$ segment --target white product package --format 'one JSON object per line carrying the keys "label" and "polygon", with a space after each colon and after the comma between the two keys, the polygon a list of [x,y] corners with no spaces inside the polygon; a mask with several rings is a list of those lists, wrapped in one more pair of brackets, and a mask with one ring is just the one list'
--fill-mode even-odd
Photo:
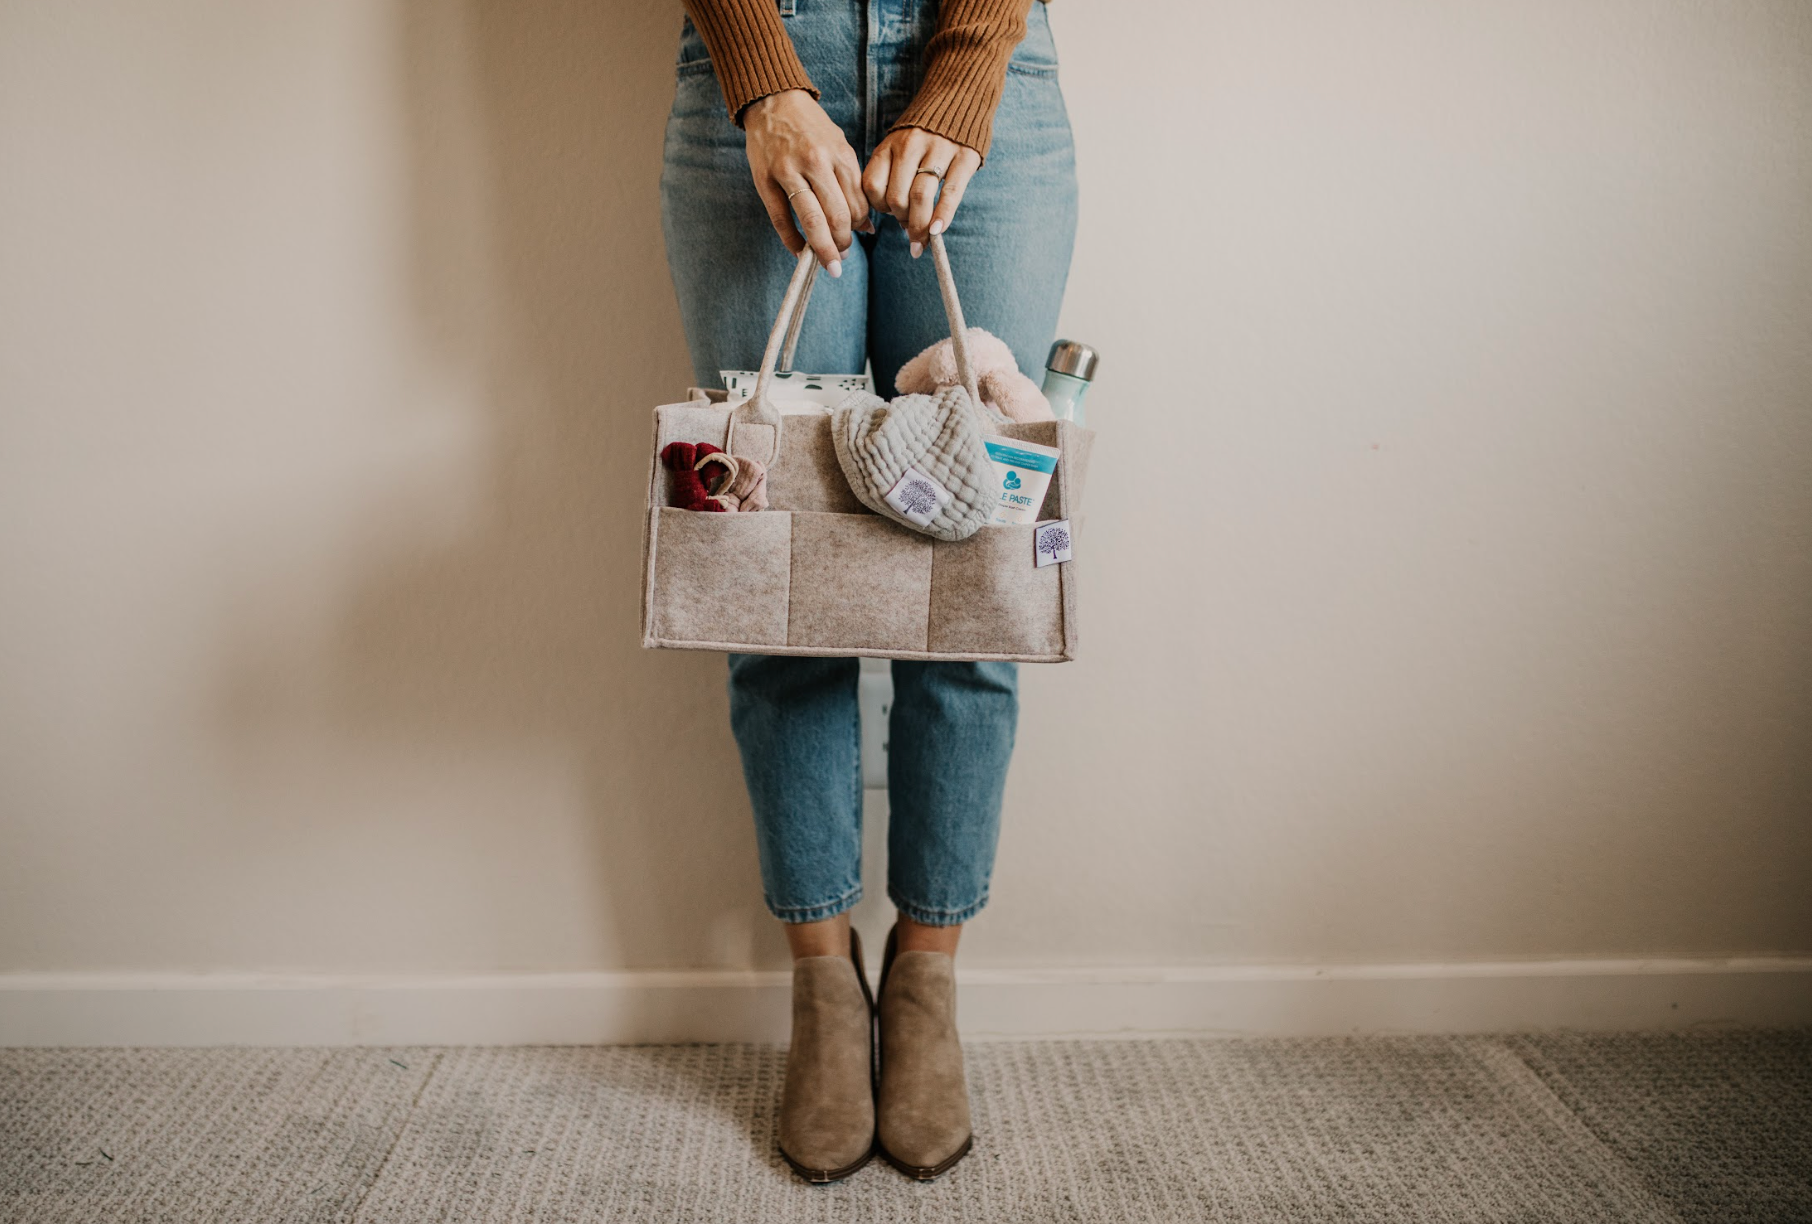
{"label": "white product package", "polygon": [[[844,375],[811,374],[795,372],[773,374],[772,401],[782,413],[820,412],[838,405],[854,391],[871,391],[872,381],[868,374]],[[720,374],[727,392],[726,404],[733,405],[752,398],[758,377],[758,371],[721,370]]]}

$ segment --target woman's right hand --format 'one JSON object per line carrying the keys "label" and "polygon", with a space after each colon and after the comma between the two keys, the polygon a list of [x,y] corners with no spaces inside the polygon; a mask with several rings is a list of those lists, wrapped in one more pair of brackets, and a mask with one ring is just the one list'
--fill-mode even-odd
{"label": "woman's right hand", "polygon": [[852,230],[874,232],[857,157],[841,130],[808,91],[794,88],[760,98],[747,107],[743,114],[747,153],[755,184],[778,235],[795,256],[808,245],[832,277],[841,276],[841,256],[852,243]]}

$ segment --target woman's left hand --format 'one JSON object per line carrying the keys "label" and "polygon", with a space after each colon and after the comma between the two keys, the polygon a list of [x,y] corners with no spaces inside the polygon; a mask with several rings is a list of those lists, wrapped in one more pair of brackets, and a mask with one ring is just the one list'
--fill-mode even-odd
{"label": "woman's left hand", "polygon": [[862,175],[862,187],[873,208],[893,215],[907,232],[913,257],[918,258],[930,234],[941,234],[950,225],[967,185],[982,161],[978,151],[922,129],[907,127],[891,131],[877,147]]}

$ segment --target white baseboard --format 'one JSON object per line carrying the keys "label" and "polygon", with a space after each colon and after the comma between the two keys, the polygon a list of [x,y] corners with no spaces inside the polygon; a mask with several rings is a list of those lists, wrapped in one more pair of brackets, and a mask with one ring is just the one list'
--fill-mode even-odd
{"label": "white baseboard", "polygon": [[[1479,963],[966,971],[961,976],[960,1008],[965,1036],[978,1039],[1185,1035],[1301,1035],[1653,1029],[1729,1024],[1812,1025],[1812,957],[1759,957],[1709,960],[1580,960]],[[783,1041],[787,1033],[789,976],[782,972],[667,971],[442,977],[386,977],[217,975],[0,974],[0,1046],[401,1045],[615,1044],[657,1042]]]}

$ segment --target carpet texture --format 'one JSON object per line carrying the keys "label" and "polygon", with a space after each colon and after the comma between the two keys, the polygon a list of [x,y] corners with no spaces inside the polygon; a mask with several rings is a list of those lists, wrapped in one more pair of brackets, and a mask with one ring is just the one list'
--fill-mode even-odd
{"label": "carpet texture", "polygon": [[1720,1221],[1812,1222],[1812,1030],[1738,1030],[1686,1034],[1053,1042],[974,1045],[968,1051],[977,1138],[975,1153],[939,1182],[915,1185],[878,1161],[842,1184],[812,1188],[793,1179],[773,1147],[784,1052],[760,1046],[298,1050],[0,1050],[0,1222],[267,1221],[452,1222],[535,1221],[1080,1221]]}

